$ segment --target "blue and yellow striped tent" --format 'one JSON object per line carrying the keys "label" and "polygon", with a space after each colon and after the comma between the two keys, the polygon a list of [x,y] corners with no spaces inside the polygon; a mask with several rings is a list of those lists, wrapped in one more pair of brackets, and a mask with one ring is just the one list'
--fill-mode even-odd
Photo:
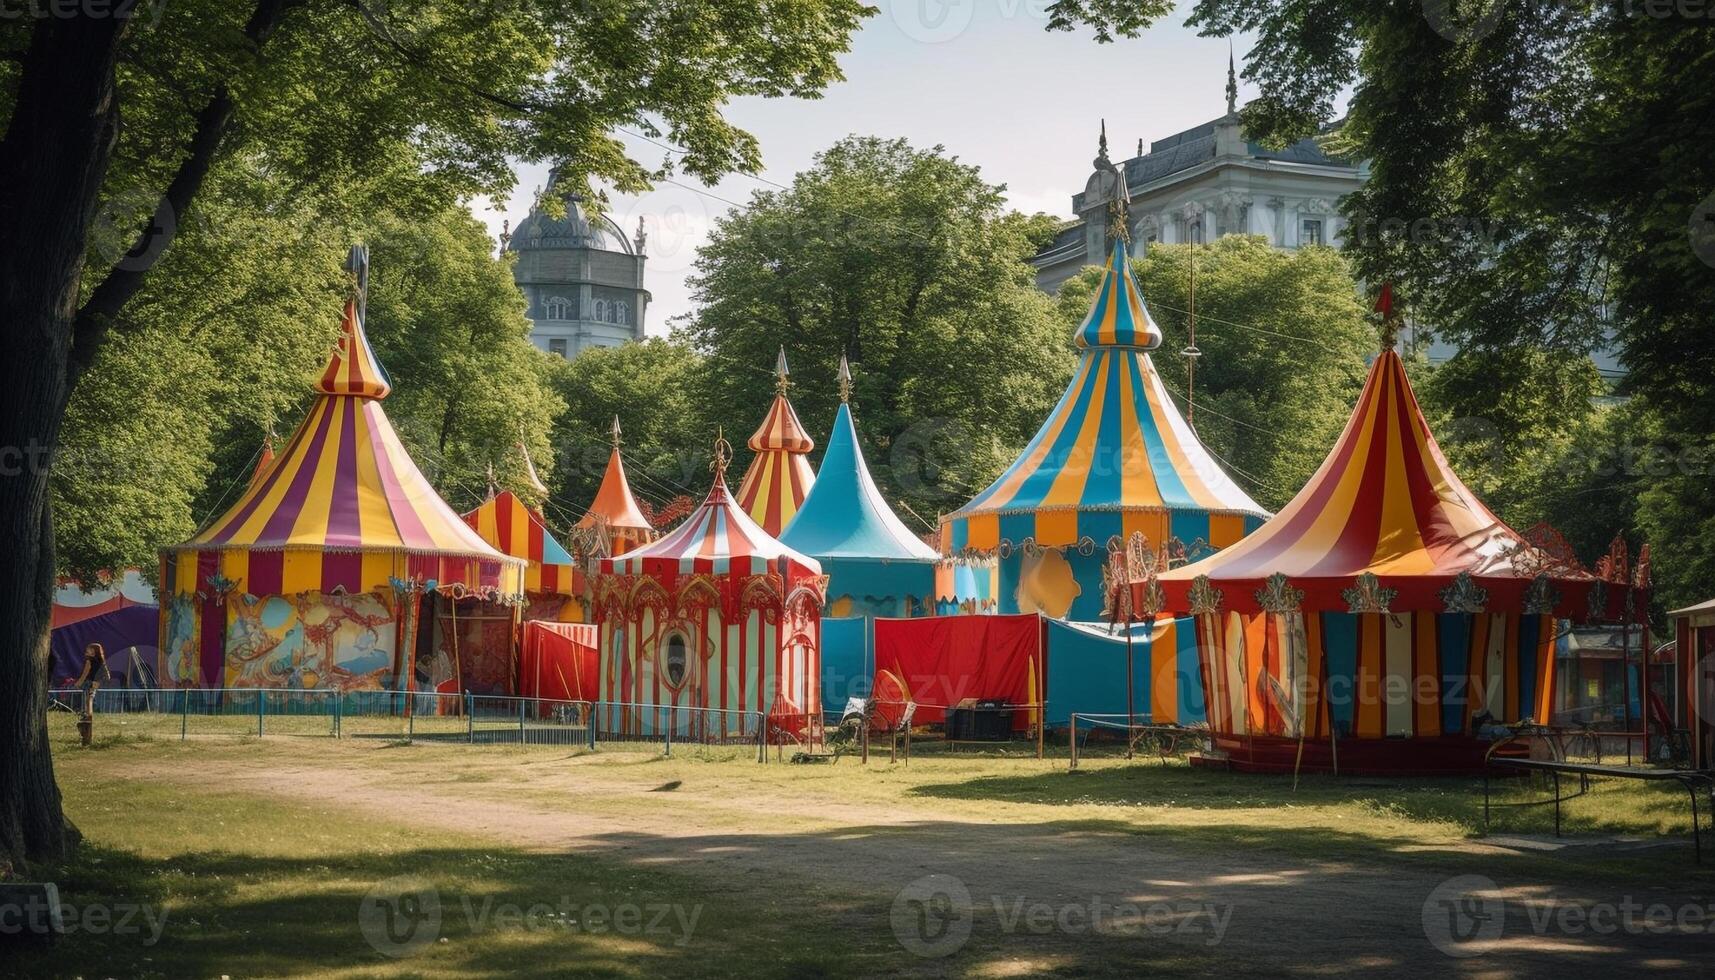
{"label": "blue and yellow striped tent", "polygon": [[[1056,616],[1093,620],[1100,616],[1102,567],[1108,544],[1140,531],[1155,546],[1170,538],[1215,549],[1234,544],[1268,516],[1217,464],[1172,403],[1147,351],[1160,346],[1163,336],[1144,305],[1124,242],[1116,242],[1090,311],[1074,336],[1082,355],[1073,380],[1055,409],[1020,457],[993,484],[960,509],[942,517],[942,547],[950,556],[995,556],[1001,561],[1001,612],[1037,608]],[[1057,551],[1064,560],[1058,602],[1019,601],[1020,552]]]}

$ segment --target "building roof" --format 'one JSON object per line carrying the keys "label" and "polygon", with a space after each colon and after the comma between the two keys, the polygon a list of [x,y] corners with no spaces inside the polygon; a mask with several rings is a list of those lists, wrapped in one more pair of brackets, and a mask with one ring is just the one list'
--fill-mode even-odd
{"label": "building roof", "polygon": [[633,242],[607,214],[589,215],[584,207],[585,197],[577,192],[566,193],[560,188],[561,178],[560,168],[556,166],[550,172],[548,185],[540,198],[561,197],[565,205],[565,216],[558,218],[551,217],[542,210],[540,200],[507,239],[507,251],[548,249],[592,249],[636,254]]}
{"label": "building roof", "polygon": [[346,302],[339,345],[314,386],[319,396],[279,456],[239,500],[187,542],[168,551],[281,551],[394,552],[476,558],[517,566],[522,563],[495,550],[453,512],[411,460],[381,406],[390,387],[366,339],[358,300]]}
{"label": "building roof", "polygon": [[780,539],[784,544],[819,559],[877,559],[889,561],[934,562],[939,554],[909,530],[886,503],[874,481],[862,455],[848,403],[842,401],[813,487]]}
{"label": "building roof", "polygon": [[1089,535],[1081,526],[1080,515],[1096,512],[1196,512],[1261,517],[1267,514],[1221,470],[1174,406],[1143,345],[1159,344],[1160,333],[1148,316],[1123,243],[1117,242],[1086,318],[1076,334],[1084,350],[1077,370],[1063,397],[1018,459],[990,486],[963,507],[943,518],[943,547],[952,552],[992,550],[1002,543],[998,518],[1008,515],[1035,515],[1031,535],[1040,546],[1070,545]]}
{"label": "building roof", "polygon": [[[1281,574],[1291,589],[1301,590],[1305,609],[1347,610],[1362,576],[1373,575],[1381,589],[1393,590],[1389,610],[1430,609],[1440,611],[1451,603],[1441,594],[1462,573],[1487,594],[1497,611],[1520,609],[1527,586],[1550,563],[1546,555],[1489,510],[1453,471],[1428,428],[1397,353],[1388,348],[1377,358],[1345,429],[1318,471],[1280,512],[1241,541],[1208,558],[1159,574],[1170,609],[1188,609],[1189,587],[1202,575],[1223,593],[1227,608],[1252,611],[1261,605],[1260,594],[1272,575]],[[1561,607],[1580,610],[1593,575],[1561,563],[1549,572]]]}

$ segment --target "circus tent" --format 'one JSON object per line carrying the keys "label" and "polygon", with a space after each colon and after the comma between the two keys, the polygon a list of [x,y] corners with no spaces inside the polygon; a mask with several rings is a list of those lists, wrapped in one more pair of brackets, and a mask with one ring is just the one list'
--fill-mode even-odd
{"label": "circus tent", "polygon": [[642,510],[631,490],[621,454],[622,435],[619,418],[615,416],[611,429],[611,450],[602,481],[590,506],[574,527],[597,545],[588,553],[597,557],[611,557],[634,549],[655,539],[657,535],[654,526]]}
{"label": "circus tent", "polygon": [[1107,552],[1140,531],[1157,549],[1176,539],[1193,553],[1234,545],[1268,516],[1223,472],[1172,403],[1148,353],[1162,343],[1162,334],[1144,305],[1123,239],[1116,241],[1090,310],[1074,336],[1081,355],[1073,380],[1045,423],[1010,469],[967,504],[942,518],[942,550],[961,557],[994,555],[1000,559],[1001,612],[1040,610],[1054,617],[1095,620],[1105,605],[1102,574]]}
{"label": "circus tent", "polygon": [[525,562],[497,552],[444,503],[407,454],[382,407],[391,387],[364,334],[362,298],[367,274],[367,253],[353,249],[354,296],[346,303],[338,346],[315,383],[316,400],[280,454],[233,505],[188,541],[162,551],[164,683],[210,686],[300,686],[385,687],[396,683],[413,640],[418,602],[424,589],[446,589],[497,596],[518,594]]}
{"label": "circus tent", "polygon": [[932,613],[937,552],[909,530],[888,505],[877,486],[862,455],[849,404],[850,373],[843,355],[840,363],[841,402],[814,485],[780,539],[786,546],[817,559],[829,576],[827,613],[832,616],[866,615],[901,616]]}
{"label": "circus tent", "polygon": [[778,354],[776,370],[776,395],[762,423],[747,443],[755,455],[739,486],[737,502],[753,520],[770,534],[778,536],[792,520],[810,490],[815,478],[806,456],[815,448],[786,396],[789,374],[783,347]]}
{"label": "circus tent", "polygon": [[822,646],[823,698],[843,705],[847,697],[861,694],[873,667],[873,622],[878,617],[926,616],[936,613],[936,573],[940,555],[903,525],[884,499],[863,458],[850,408],[851,375],[846,359],[842,355],[839,371],[841,401],[816,479],[801,508],[780,538],[783,544],[816,559],[828,576]]}
{"label": "circus tent", "polygon": [[689,737],[754,736],[761,719],[766,718],[771,738],[814,739],[820,731],[819,669],[824,582],[820,565],[772,537],[740,508],[727,488],[724,471],[731,452],[724,440],[717,440],[712,484],[706,499],[676,530],[657,541],[601,563],[594,608],[601,652],[600,689],[605,706],[599,722],[609,732],[656,735],[668,727]]}
{"label": "circus tent", "polygon": [[581,598],[586,590],[585,577],[570,554],[553,535],[542,515],[509,489],[490,496],[482,505],[461,516],[482,538],[502,553],[526,561],[522,590],[529,603],[540,608],[526,611],[524,618],[564,620],[581,610]]}
{"label": "circus tent", "polygon": [[1207,683],[1209,719],[1218,746],[1235,766],[1263,769],[1294,764],[1300,741],[1308,741],[1304,769],[1328,769],[1339,760],[1351,771],[1457,771],[1481,762],[1480,728],[1551,719],[1556,619],[1611,620],[1621,615],[1622,595],[1647,584],[1647,557],[1613,583],[1586,570],[1551,537],[1521,535],[1496,517],[1453,473],[1420,411],[1402,362],[1389,341],[1375,362],[1345,430],[1318,471],[1285,508],[1244,540],[1203,560],[1160,572],[1156,563],[1131,584],[1132,606],[1146,614],[1164,612],[1195,615],[1198,648]]}

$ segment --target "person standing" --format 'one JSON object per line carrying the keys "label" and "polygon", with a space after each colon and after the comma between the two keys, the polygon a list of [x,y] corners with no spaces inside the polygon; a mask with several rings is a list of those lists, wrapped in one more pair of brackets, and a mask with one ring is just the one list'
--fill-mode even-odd
{"label": "person standing", "polygon": [[74,685],[84,692],[83,718],[87,721],[93,718],[94,699],[102,683],[111,680],[111,674],[103,645],[97,642],[93,642],[85,646],[82,669]]}

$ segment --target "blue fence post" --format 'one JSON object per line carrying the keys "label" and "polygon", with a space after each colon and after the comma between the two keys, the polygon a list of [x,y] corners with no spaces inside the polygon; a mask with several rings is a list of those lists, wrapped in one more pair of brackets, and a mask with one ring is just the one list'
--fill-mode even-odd
{"label": "blue fence post", "polygon": [[467,719],[467,741],[474,745],[474,723],[473,712],[474,698],[467,690],[465,693],[465,711]]}
{"label": "blue fence post", "polygon": [[264,722],[265,698],[263,690],[259,689],[256,691],[257,705],[257,717],[258,737],[261,738],[264,734]]}
{"label": "blue fence post", "polygon": [[589,751],[594,752],[597,747],[596,720],[596,703],[590,701],[586,706],[586,712],[585,716]]}
{"label": "blue fence post", "polygon": [[188,732],[188,723],[190,692],[188,689],[180,689],[181,709],[181,741],[186,740]]}
{"label": "blue fence post", "polygon": [[406,741],[414,744],[414,724],[416,712],[416,706],[413,699],[413,694],[408,687],[405,696],[407,702],[405,706],[407,721]]}
{"label": "blue fence post", "polygon": [[765,715],[758,713],[758,763],[766,764],[766,724]]}
{"label": "blue fence post", "polygon": [[664,746],[664,757],[671,757],[672,740],[674,721],[670,708],[667,722],[664,726],[665,739]]}
{"label": "blue fence post", "polygon": [[337,689],[332,692],[333,704],[333,737],[337,739],[342,737],[342,693]]}
{"label": "blue fence post", "polygon": [[519,698],[519,717],[520,745],[526,744],[526,708],[527,704],[524,698]]}

